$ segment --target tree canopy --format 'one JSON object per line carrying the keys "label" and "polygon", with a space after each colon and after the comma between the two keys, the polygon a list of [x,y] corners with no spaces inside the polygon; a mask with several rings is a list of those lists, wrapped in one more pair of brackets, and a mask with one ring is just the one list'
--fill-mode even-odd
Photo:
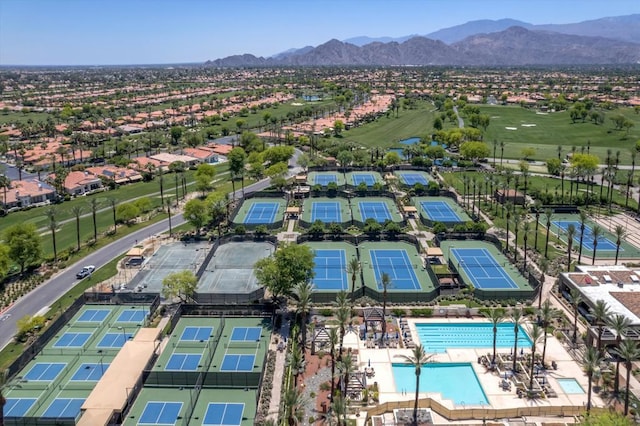
{"label": "tree canopy", "polygon": [[184,270],[175,272],[168,275],[162,280],[162,295],[167,299],[173,299],[178,298],[181,302],[185,302],[192,298],[193,295],[197,286],[197,278],[193,272],[188,270]]}
{"label": "tree canopy", "polygon": [[201,200],[197,199],[192,199],[185,204],[184,211],[183,215],[186,220],[195,227],[198,232],[209,220],[208,214],[207,203]]}
{"label": "tree canopy", "polygon": [[255,264],[256,276],[259,282],[263,284],[271,293],[274,298],[290,295],[296,285],[303,282],[308,282],[313,278],[314,258],[314,254],[310,247],[304,245],[290,244],[284,244],[270,257],[261,259]]}
{"label": "tree canopy", "polygon": [[22,274],[27,266],[38,263],[41,257],[41,240],[38,234],[36,227],[33,223],[18,223],[6,229],[4,236],[4,240],[9,250],[9,256],[15,263],[19,265]]}
{"label": "tree canopy", "polygon": [[462,156],[466,158],[471,159],[475,162],[482,158],[486,158],[490,154],[490,150],[488,146],[484,142],[474,141],[470,141],[468,142],[464,142],[460,147],[460,152]]}

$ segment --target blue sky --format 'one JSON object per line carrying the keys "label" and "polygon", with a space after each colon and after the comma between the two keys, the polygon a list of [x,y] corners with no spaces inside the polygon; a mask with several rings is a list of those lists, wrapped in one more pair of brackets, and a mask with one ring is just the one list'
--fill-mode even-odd
{"label": "blue sky", "polygon": [[16,64],[27,65],[57,64],[62,65],[135,64],[201,62],[234,54],[250,53],[260,56],[269,56],[291,48],[322,44],[332,38],[341,40],[357,36],[400,36],[412,34],[424,34],[472,20],[511,18],[536,24],[553,23],[567,23],[640,12],[640,0],[321,0],[35,0],[0,0],[0,65]]}

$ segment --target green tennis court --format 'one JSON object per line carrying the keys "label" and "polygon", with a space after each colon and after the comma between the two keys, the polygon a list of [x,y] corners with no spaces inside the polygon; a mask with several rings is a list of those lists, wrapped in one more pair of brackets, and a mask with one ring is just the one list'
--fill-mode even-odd
{"label": "green tennis court", "polygon": [[[585,221],[585,230],[582,240],[582,255],[588,257],[593,257],[593,235],[592,231],[595,226],[599,226],[601,231],[596,248],[596,257],[599,259],[611,259],[615,258],[617,237],[607,229],[608,225],[597,225],[595,221],[590,218]],[[575,233],[573,239],[573,246],[574,250],[578,250],[580,244],[581,230],[580,218],[578,214],[558,214],[554,213],[551,218],[551,225],[550,229],[551,233],[559,239],[566,245],[568,244],[568,229],[571,224],[575,226]],[[620,244],[619,259],[640,259],[640,249],[627,242],[623,239]],[[546,217],[541,214],[540,221],[540,227],[546,230]],[[602,221],[606,223],[608,218],[603,218]]]}
{"label": "green tennis court", "polygon": [[282,198],[267,198],[257,197],[255,198],[245,199],[232,221],[235,224],[242,224],[246,226],[253,226],[262,225],[273,226],[277,224],[281,224],[283,220],[286,207],[286,201]]}

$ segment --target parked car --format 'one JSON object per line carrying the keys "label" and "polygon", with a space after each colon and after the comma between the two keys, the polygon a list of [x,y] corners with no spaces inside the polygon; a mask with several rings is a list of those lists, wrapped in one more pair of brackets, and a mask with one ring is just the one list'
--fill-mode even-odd
{"label": "parked car", "polygon": [[141,266],[145,259],[144,257],[132,257],[125,262],[125,266],[128,267],[136,267]]}
{"label": "parked car", "polygon": [[84,266],[76,275],[77,280],[78,279],[82,279],[88,276],[90,276],[95,269],[95,266],[91,265],[86,265],[88,266]]}

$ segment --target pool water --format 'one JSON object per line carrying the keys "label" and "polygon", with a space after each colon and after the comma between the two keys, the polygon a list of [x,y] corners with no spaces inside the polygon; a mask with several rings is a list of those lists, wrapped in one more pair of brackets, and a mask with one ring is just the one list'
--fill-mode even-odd
{"label": "pool water", "polygon": [[[429,392],[440,393],[444,399],[452,400],[457,405],[488,405],[488,399],[470,363],[429,363],[422,366],[419,392]],[[415,391],[416,378],[415,373],[415,367],[405,364],[392,363],[392,369],[396,387],[396,392],[406,392],[411,396]]]}
{"label": "pool water", "polygon": [[558,383],[562,389],[566,394],[584,394],[585,392],[581,386],[576,379],[572,378],[565,378],[561,379],[556,379]]}
{"label": "pool water", "polygon": [[399,143],[405,145],[412,145],[416,144],[420,142],[420,137],[411,137],[411,138],[400,140]]}
{"label": "pool water", "polygon": [[[488,323],[416,323],[416,329],[420,343],[424,346],[427,353],[441,353],[450,348],[493,348],[493,325]],[[514,344],[514,327],[513,323],[498,323],[497,332],[496,347],[500,349],[513,348]],[[531,347],[531,341],[523,328],[519,324],[518,341],[518,349]]]}

